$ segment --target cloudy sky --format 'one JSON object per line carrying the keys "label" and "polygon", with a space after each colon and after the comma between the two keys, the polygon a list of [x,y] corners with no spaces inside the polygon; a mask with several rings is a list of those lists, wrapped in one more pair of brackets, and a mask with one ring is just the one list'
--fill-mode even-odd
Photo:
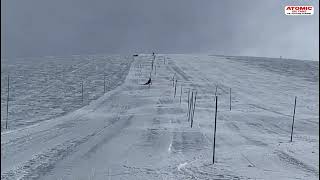
{"label": "cloudy sky", "polygon": [[319,52],[319,18],[318,7],[315,8],[315,16],[284,16],[284,5],[308,5],[319,6],[319,0],[188,0],[1,0],[1,57],[23,57],[53,55],[87,54],[102,53],[129,53],[138,52],[149,53],[153,51],[160,53],[209,53],[214,54],[282,57],[318,60]]}

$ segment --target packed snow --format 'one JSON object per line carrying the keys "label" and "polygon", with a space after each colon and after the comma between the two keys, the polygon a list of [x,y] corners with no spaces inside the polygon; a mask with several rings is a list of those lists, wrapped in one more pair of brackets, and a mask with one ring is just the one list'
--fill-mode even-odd
{"label": "packed snow", "polygon": [[[208,55],[156,54],[153,70],[151,66],[153,58],[150,54],[140,54],[136,57],[129,57],[134,61],[125,60],[126,64],[132,63],[125,79],[122,84],[81,108],[58,117],[43,121],[38,121],[28,126],[1,132],[1,179],[108,179],[283,179],[319,179],[319,173],[319,67],[317,62],[277,59]],[[188,90],[197,92],[197,96],[192,129],[188,120]],[[214,120],[215,112],[215,95],[218,95],[215,162],[212,165]],[[290,136],[295,95],[297,98],[297,103],[293,136],[294,141],[290,142]],[[152,85],[143,85],[151,75]],[[230,108],[230,87],[231,91],[231,111]],[[61,108],[62,104],[58,103],[57,108]],[[124,69],[121,73],[126,74]],[[116,77],[113,81],[118,81]]]}

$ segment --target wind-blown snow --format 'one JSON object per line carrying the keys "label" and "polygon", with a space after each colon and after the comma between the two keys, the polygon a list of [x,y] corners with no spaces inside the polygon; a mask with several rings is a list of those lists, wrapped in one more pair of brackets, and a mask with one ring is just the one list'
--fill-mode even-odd
{"label": "wind-blown snow", "polygon": [[[309,79],[309,74],[298,76],[286,71],[270,69],[274,64],[267,61],[261,65],[254,59],[238,60],[243,58],[200,55],[156,55],[156,72],[152,72],[152,83],[151,87],[140,85],[146,82],[150,74],[152,56],[144,54],[136,57],[123,84],[82,108],[63,116],[20,129],[4,132],[1,135],[2,158],[1,179],[319,179],[319,137],[318,132],[319,104],[318,73]],[[197,91],[197,102],[195,112],[193,129],[187,119],[187,96],[188,88]],[[214,97],[216,85],[218,89],[218,112],[216,146],[216,162],[212,166],[212,153],[214,110]],[[294,130],[293,143],[289,142],[293,112],[294,96],[298,96]],[[177,94],[175,98],[171,79],[174,74],[177,79]],[[229,88],[232,88],[232,111],[229,110]],[[179,103],[181,85],[183,86],[182,103]],[[298,71],[309,73],[309,66],[300,66],[307,69]],[[162,56],[166,57],[165,65]]]}
{"label": "wind-blown snow", "polygon": [[[10,74],[10,85],[9,118],[8,122],[9,130],[20,128],[59,116],[63,115],[71,111],[78,109],[103,95],[104,91],[104,74],[106,77],[106,91],[113,89],[123,82],[129,69],[132,58],[127,58],[123,56],[113,55],[89,55],[85,56],[55,57],[29,58],[2,60],[1,85],[1,126],[3,131],[7,117],[6,109],[7,101],[7,75]],[[84,100],[82,103],[81,85],[82,81],[84,85]]]}

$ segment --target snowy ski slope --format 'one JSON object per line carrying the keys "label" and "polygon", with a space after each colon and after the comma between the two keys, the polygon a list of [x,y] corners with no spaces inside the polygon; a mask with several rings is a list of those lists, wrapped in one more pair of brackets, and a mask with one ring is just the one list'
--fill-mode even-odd
{"label": "snowy ski slope", "polygon": [[[134,59],[124,83],[86,106],[60,117],[41,122],[22,128],[1,133],[1,179],[115,179],[319,179],[319,104],[318,100],[319,96],[318,65],[302,61],[294,61],[297,70],[293,72],[287,63],[278,63],[271,59],[263,59],[206,55],[167,55],[157,54],[155,63],[156,67],[152,73],[152,83],[150,87],[140,85],[147,81],[150,74],[152,55],[142,54]],[[192,129],[187,119],[187,97],[188,88],[197,92],[197,99],[194,117],[194,123]],[[216,162],[212,166],[212,148],[215,100],[214,93],[218,95],[218,105],[216,147]],[[293,140],[290,144],[290,136],[294,99],[297,95],[297,105]],[[175,98],[172,80],[174,73],[177,80],[177,93]],[[232,87],[232,111],[229,110],[229,91]],[[181,103],[179,103],[181,86],[182,85]],[[308,65],[299,67],[299,63]]]}

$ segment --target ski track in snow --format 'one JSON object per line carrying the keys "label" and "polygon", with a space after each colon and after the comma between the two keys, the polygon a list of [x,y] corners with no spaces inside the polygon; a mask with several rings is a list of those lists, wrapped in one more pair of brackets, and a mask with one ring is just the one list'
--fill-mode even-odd
{"label": "ski track in snow", "polygon": [[[144,179],[319,179],[318,115],[318,82],[308,74],[299,76],[288,70],[280,73],[266,68],[268,63],[249,65],[250,59],[244,61],[237,58],[203,55],[157,55],[155,63],[157,71],[150,74],[152,55],[142,54],[134,58],[124,83],[82,108],[64,115],[23,128],[12,130],[1,134],[1,179]],[[187,116],[187,89],[197,91],[197,102],[194,117],[194,125],[191,129]],[[212,166],[212,151],[215,101],[214,97],[216,86],[218,98],[218,112],[216,146],[216,161]],[[292,118],[292,98],[299,94],[293,142],[289,143]],[[177,80],[177,94],[175,98],[171,80],[174,75]],[[229,88],[232,88],[232,111],[229,110]],[[152,86],[141,85],[152,75]],[[183,87],[182,102],[179,102],[181,84]],[[77,68],[70,71],[70,73],[76,72]],[[166,56],[166,64],[162,62]]]}

